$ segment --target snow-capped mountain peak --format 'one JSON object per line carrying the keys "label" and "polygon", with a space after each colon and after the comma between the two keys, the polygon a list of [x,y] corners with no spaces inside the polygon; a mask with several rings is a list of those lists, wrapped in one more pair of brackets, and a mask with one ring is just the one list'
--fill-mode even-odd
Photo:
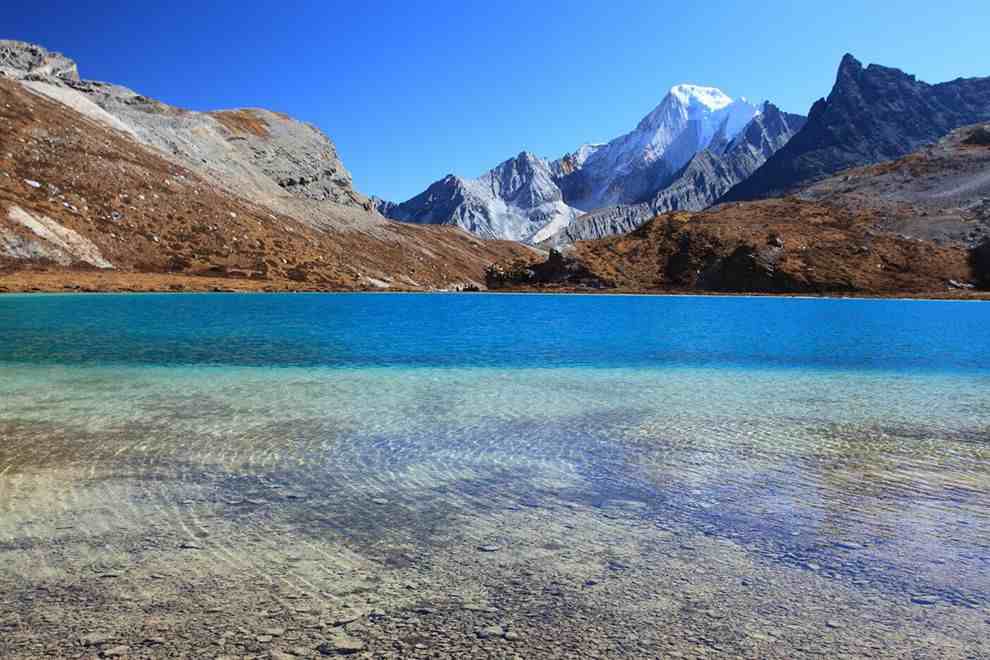
{"label": "snow-capped mountain peak", "polygon": [[687,84],[674,85],[667,93],[685,106],[696,105],[701,105],[713,111],[726,107],[733,103],[733,99],[718,88]]}
{"label": "snow-capped mountain peak", "polygon": [[636,204],[670,185],[677,173],[699,153],[711,149],[716,158],[760,112],[760,108],[744,98],[735,99],[716,88],[684,83],[671,88],[659,104],[631,131],[604,144],[588,143],[552,162],[525,150],[475,179],[460,179],[433,186],[418,197],[385,209],[392,218],[414,222],[456,224],[485,237],[539,242],[563,230],[581,213],[615,205]]}
{"label": "snow-capped mountain peak", "polygon": [[565,196],[577,209],[590,210],[608,205],[634,202],[656,190],[697,153],[708,148],[717,136],[721,144],[731,140],[757,115],[757,108],[744,99],[735,100],[718,88],[687,84],[673,86],[657,107],[642,119],[634,130],[613,140],[589,154],[576,173],[567,174],[572,180],[565,183]]}

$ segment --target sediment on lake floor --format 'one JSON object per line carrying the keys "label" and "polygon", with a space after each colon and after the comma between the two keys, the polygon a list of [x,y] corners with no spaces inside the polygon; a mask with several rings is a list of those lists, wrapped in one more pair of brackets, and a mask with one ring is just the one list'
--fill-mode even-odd
{"label": "sediment on lake floor", "polygon": [[986,503],[985,393],[977,376],[855,374],[679,370],[668,378],[655,372],[546,370],[362,370],[84,367],[4,365],[0,387],[6,404],[0,418],[0,656],[128,655],[141,657],[369,654],[374,657],[703,657],[714,654],[784,658],[846,656],[966,658],[990,652],[985,633],[990,606]]}

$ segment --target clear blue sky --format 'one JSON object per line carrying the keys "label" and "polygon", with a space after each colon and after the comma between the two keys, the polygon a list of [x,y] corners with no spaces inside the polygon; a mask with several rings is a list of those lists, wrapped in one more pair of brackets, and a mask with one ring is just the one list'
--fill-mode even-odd
{"label": "clear blue sky", "polygon": [[895,66],[933,83],[961,76],[990,75],[990,0],[833,0],[827,3],[761,1],[700,3],[652,1],[543,0],[348,2],[278,2],[211,0],[205,2],[39,1],[5,0],[0,37],[34,41],[77,59],[83,77],[118,82],[175,105],[200,110],[247,106],[269,107],[317,124],[333,138],[360,191],[402,201],[449,172],[473,177],[524,149],[555,158],[585,142],[606,140],[633,128],[674,83],[688,82],[718,86],[731,95],[771,99],[787,111],[805,112],[813,101],[829,92],[840,57],[850,51],[862,61]]}

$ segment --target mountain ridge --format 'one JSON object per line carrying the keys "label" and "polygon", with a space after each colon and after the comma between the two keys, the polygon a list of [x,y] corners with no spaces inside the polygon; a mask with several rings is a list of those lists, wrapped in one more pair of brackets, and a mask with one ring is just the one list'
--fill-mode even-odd
{"label": "mountain ridge", "polygon": [[923,292],[941,297],[986,297],[976,289],[990,289],[990,124],[977,124],[955,130],[944,138],[896,160],[847,170],[809,184],[787,197],[720,204],[702,211],[660,213],[629,233],[595,240],[576,241],[563,253],[554,250],[545,262],[519,267],[493,269],[492,286],[566,290],[585,288],[653,292],[683,292],[687,291],[891,295]]}
{"label": "mountain ridge", "polygon": [[932,85],[898,69],[872,64],[866,67],[851,54],[845,54],[840,64],[833,87],[828,97],[820,99],[811,107],[806,124],[790,142],[767,160],[751,177],[735,186],[720,201],[741,201],[783,194],[798,185],[850,168],[902,157],[927,144],[933,143],[954,129],[990,119],[990,77],[957,79]]}

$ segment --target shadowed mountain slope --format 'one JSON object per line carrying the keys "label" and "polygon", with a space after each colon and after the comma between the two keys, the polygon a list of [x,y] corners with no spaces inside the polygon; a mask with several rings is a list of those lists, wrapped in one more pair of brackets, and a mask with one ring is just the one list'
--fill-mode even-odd
{"label": "shadowed mountain slope", "polygon": [[955,128],[990,120],[990,77],[955,80],[934,85],[919,81],[913,76],[899,70],[873,64],[865,67],[851,55],[846,55],[840,64],[835,85],[828,97],[815,103],[803,128],[751,176],[728,192],[721,201],[737,201],[769,197],[785,193],[799,185],[849,168],[899,158],[941,138]]}

